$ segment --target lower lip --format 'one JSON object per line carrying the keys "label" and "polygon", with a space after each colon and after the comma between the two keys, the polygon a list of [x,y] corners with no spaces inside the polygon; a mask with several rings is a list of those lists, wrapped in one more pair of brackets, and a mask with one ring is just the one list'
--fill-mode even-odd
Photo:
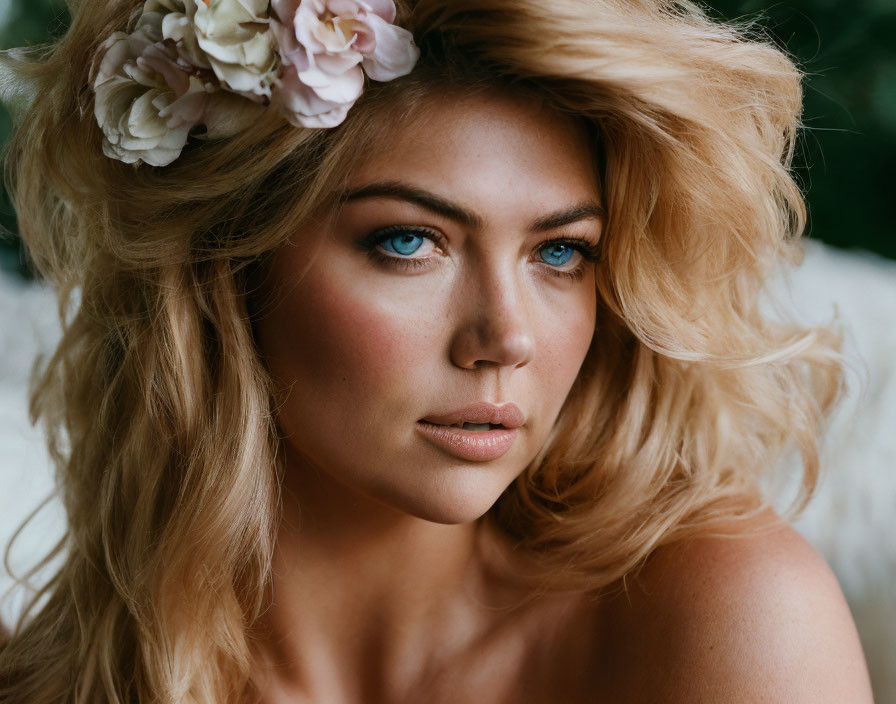
{"label": "lower lip", "polygon": [[429,441],[444,451],[461,459],[472,461],[487,461],[497,459],[506,453],[514,442],[517,433],[516,429],[497,428],[489,431],[474,431],[451,426],[444,426],[418,421],[415,426]]}

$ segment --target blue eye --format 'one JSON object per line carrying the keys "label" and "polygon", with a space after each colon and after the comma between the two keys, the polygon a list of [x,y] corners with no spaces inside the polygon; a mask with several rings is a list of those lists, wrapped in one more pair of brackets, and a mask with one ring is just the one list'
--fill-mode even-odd
{"label": "blue eye", "polygon": [[394,253],[407,256],[413,254],[420,246],[423,242],[425,238],[412,232],[404,232],[380,241],[379,244],[385,249]]}
{"label": "blue eye", "polygon": [[542,249],[540,253],[543,261],[554,266],[561,266],[568,262],[574,252],[574,248],[564,243],[556,243],[549,247]]}

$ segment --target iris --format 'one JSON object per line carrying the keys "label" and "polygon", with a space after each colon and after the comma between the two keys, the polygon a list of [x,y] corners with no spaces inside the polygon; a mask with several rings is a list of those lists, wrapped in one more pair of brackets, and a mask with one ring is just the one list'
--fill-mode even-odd
{"label": "iris", "polygon": [[[413,254],[419,247],[422,243],[424,238],[422,236],[409,232],[407,232],[400,235],[394,236],[382,241],[381,243],[387,251],[391,251],[398,254],[407,255]],[[396,241],[398,245],[387,246]]]}
{"label": "iris", "polygon": [[[562,265],[568,262],[574,250],[569,245],[558,243],[550,247],[541,250],[542,259],[547,263],[558,266]],[[553,261],[548,257],[556,257],[562,259],[559,261]]]}

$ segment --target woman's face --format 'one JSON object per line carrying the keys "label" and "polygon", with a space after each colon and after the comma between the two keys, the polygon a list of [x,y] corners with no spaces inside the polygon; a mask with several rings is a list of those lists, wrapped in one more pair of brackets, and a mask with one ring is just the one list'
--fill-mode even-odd
{"label": "woman's face", "polygon": [[[278,404],[278,421],[286,444],[287,472],[336,481],[334,486],[374,499],[405,513],[440,523],[464,523],[482,516],[543,446],[585,358],[594,334],[596,300],[593,255],[602,228],[599,188],[585,134],[579,124],[520,99],[452,96],[435,99],[370,153],[350,177],[342,209],[327,221],[302,230],[273,255],[268,280],[274,299],[255,327],[260,350],[285,400]],[[445,429],[422,420],[461,422],[445,416],[479,401],[506,409],[513,403],[521,411],[515,430]],[[301,488],[303,477],[292,476],[291,483]]]}

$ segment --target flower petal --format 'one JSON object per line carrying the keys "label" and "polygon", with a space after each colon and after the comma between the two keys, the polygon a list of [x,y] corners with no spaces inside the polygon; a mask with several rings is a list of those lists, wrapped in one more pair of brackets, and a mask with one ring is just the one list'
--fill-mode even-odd
{"label": "flower petal", "polygon": [[169,129],[176,129],[185,127],[189,129],[203,121],[209,98],[209,90],[197,76],[189,76],[189,89],[159,110],[159,116],[164,120]]}
{"label": "flower petal", "polygon": [[378,16],[386,22],[390,24],[394,22],[396,15],[396,7],[393,0],[360,0],[359,4],[363,5],[365,10]]}
{"label": "flower petal", "polygon": [[297,75],[299,79],[306,85],[314,89],[315,93],[323,100],[336,103],[353,102],[360,96],[363,90],[363,73],[360,67],[356,65],[347,71],[340,74],[328,74],[314,67]]}
{"label": "flower petal", "polygon": [[354,101],[344,102],[335,102],[322,99],[315,89],[308,86],[301,80],[293,67],[287,67],[284,71],[280,86],[275,96],[278,106],[291,124],[298,126],[314,127],[333,126],[340,123],[344,118]]}
{"label": "flower petal", "polygon": [[372,14],[367,16],[367,22],[375,34],[376,42],[375,51],[371,54],[366,54],[361,62],[364,70],[370,78],[379,81],[387,81],[410,73],[419,57],[420,52],[414,43],[412,34],[403,28],[388,23],[378,16]]}
{"label": "flower petal", "polygon": [[315,115],[307,116],[302,115],[297,117],[297,126],[301,126],[311,128],[329,128],[334,127],[342,123],[353,103],[347,103],[336,106],[329,111]]}
{"label": "flower petal", "polygon": [[161,41],[149,46],[136,61],[137,66],[148,73],[154,73],[159,74],[164,82],[177,96],[181,96],[189,90],[190,76],[176,63],[177,52],[174,47],[166,47]]}
{"label": "flower petal", "polygon": [[182,61],[198,68],[210,69],[211,66],[204,51],[200,48],[194,28],[188,17],[181,13],[170,13],[163,18],[162,29],[162,36],[175,42],[179,57]]}

